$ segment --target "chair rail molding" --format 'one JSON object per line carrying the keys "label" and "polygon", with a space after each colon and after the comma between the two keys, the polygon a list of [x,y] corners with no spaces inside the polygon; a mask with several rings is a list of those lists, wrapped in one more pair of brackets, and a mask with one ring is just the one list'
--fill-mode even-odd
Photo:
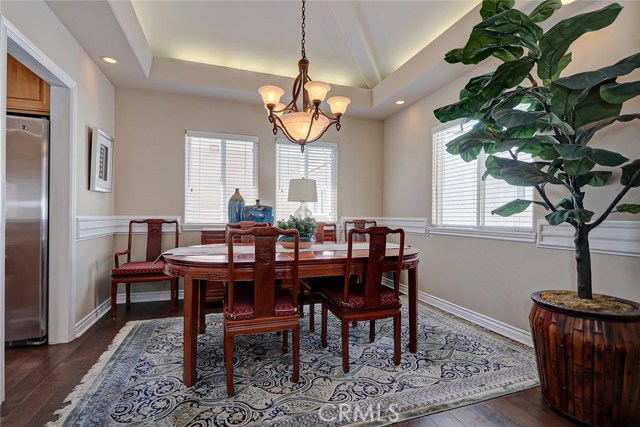
{"label": "chair rail molding", "polygon": [[386,226],[390,228],[402,228],[407,234],[426,235],[427,233],[428,218],[396,217],[368,217],[364,216],[354,217],[351,216],[347,217],[340,217],[340,222],[338,225],[338,231],[344,233],[344,222],[347,220],[364,219],[371,220],[375,220],[378,226]]}
{"label": "chair rail molding", "polygon": [[[640,221],[623,221],[611,220],[602,222],[599,226],[589,233],[590,252],[604,254],[640,257]],[[538,220],[538,239],[537,246],[541,248],[546,248],[568,250],[574,250],[574,230],[572,226],[566,225],[551,226],[544,220]]]}
{"label": "chair rail molding", "polygon": [[[181,216],[150,215],[152,216],[76,216],[76,233],[78,241],[113,236],[117,234],[128,234],[128,228],[130,220],[140,220],[150,218],[161,218],[167,220],[177,220],[179,224],[179,230],[182,231]],[[134,224],[133,234],[146,234],[146,226],[143,224]],[[171,223],[163,225],[163,233],[174,233]]]}

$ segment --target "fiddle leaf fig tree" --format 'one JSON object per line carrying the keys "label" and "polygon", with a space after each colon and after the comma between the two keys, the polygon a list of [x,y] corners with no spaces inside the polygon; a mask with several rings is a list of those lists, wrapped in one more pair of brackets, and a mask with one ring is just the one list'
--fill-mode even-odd
{"label": "fiddle leaf fig tree", "polygon": [[[640,214],[640,205],[619,203],[630,189],[640,186],[640,159],[631,160],[621,154],[594,146],[597,132],[614,123],[624,123],[640,119],[640,114],[621,114],[623,103],[640,95],[640,81],[620,83],[616,80],[640,67],[640,52],[604,68],[561,77],[562,72],[572,59],[569,49],[572,43],[585,33],[602,29],[612,24],[623,8],[615,3],[594,11],[564,19],[545,32],[538,24],[551,16],[562,5],[560,0],[544,0],[529,15],[513,8],[514,0],[484,0],[480,11],[483,21],[474,26],[465,46],[448,52],[444,59],[450,63],[477,64],[492,57],[502,61],[494,71],[472,78],[460,92],[459,101],[435,110],[435,116],[442,122],[458,119],[478,122],[471,130],[448,143],[446,149],[451,154],[460,156],[466,161],[473,161],[484,151],[486,155],[486,174],[515,186],[533,187],[537,195],[536,200],[517,199],[495,209],[492,214],[508,216],[522,212],[534,203],[547,209],[546,220],[552,225],[567,223],[575,228],[575,249],[577,268],[577,290],[579,298],[592,298],[592,287],[589,234],[613,212]],[[586,207],[587,188],[615,184],[616,194],[606,208],[598,215]],[[564,194],[561,200],[552,201],[547,189],[550,185],[559,186]],[[621,168],[620,187],[612,181],[615,168]]]}

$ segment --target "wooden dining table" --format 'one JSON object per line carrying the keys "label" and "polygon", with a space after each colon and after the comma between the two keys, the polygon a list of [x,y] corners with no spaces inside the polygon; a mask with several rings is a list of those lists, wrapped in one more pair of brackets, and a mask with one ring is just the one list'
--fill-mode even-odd
{"label": "wooden dining table", "polygon": [[[205,310],[205,288],[207,281],[226,281],[228,272],[227,244],[215,244],[176,249],[162,255],[165,265],[164,270],[166,274],[182,277],[184,282],[184,365],[183,376],[184,384],[189,387],[195,385],[197,378],[196,360],[197,352],[197,335],[205,332],[204,314]],[[299,262],[299,278],[342,276],[346,275],[347,243],[317,243],[309,249],[300,251]],[[417,312],[417,268],[419,261],[419,252],[417,248],[406,246],[403,256],[403,269],[408,271],[409,345],[409,350],[415,353],[417,349],[417,331],[418,327]],[[253,276],[254,259],[252,245],[245,244],[246,248],[234,257],[234,269],[239,280],[252,280]],[[352,267],[352,274],[360,274],[365,272],[368,255],[367,243],[354,244]],[[276,262],[276,278],[286,279],[283,266],[293,261],[293,253],[278,247]],[[398,245],[388,244],[385,261],[393,271],[399,253]]]}

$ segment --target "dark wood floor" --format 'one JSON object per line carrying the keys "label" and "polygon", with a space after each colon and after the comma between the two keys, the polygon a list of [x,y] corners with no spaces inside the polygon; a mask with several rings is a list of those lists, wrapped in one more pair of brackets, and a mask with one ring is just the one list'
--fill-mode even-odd
{"label": "dark wood floor", "polygon": [[[136,303],[128,310],[120,306],[117,320],[111,320],[108,313],[80,338],[68,344],[33,347],[10,348],[6,350],[5,370],[6,398],[0,407],[0,426],[20,427],[24,426],[35,427],[54,420],[53,412],[63,406],[63,401],[107,347],[120,329],[127,321],[147,319],[168,316],[169,302]],[[402,427],[521,426],[576,426],[543,404],[538,387],[529,390],[456,409],[399,423]],[[211,306],[208,311],[220,311],[219,306]]]}

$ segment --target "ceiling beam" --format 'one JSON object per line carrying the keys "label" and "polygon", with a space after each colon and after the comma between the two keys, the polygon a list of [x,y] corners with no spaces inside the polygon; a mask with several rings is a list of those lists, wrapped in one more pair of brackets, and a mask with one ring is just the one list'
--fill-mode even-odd
{"label": "ceiling beam", "polygon": [[350,49],[368,88],[370,89],[374,87],[382,80],[379,68],[374,58],[368,37],[362,25],[362,19],[357,10],[354,2],[339,1],[330,1],[328,4],[340,29],[345,41]]}

